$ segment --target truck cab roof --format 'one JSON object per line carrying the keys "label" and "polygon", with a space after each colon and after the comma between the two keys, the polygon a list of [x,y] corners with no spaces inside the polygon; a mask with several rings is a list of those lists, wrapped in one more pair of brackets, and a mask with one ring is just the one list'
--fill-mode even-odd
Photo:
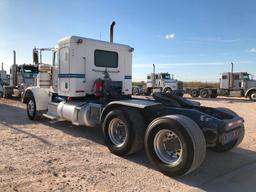
{"label": "truck cab roof", "polygon": [[111,43],[107,41],[105,41],[93,39],[77,36],[68,36],[66,37],[65,37],[61,39],[60,38],[59,45],[71,43],[82,43],[84,41],[88,41],[93,42],[97,44],[113,46],[120,48],[122,48],[130,50],[131,52],[135,49],[127,45],[115,43]]}

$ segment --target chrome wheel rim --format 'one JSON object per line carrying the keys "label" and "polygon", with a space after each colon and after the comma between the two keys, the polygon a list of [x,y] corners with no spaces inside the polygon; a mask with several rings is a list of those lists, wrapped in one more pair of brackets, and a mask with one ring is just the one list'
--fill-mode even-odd
{"label": "chrome wheel rim", "polygon": [[196,96],[197,95],[196,91],[192,91],[192,96]]}
{"label": "chrome wheel rim", "polygon": [[111,120],[109,124],[109,128],[108,131],[109,137],[112,143],[118,147],[119,147],[123,146],[126,140],[127,134],[127,128],[125,124],[122,120],[118,118],[115,118]]}
{"label": "chrome wheel rim", "polygon": [[168,89],[164,92],[167,93],[172,93],[172,90],[170,89]]}
{"label": "chrome wheel rim", "polygon": [[251,96],[252,100],[255,101],[256,101],[256,93],[253,93]]}
{"label": "chrome wheel rim", "polygon": [[205,91],[201,94],[205,97],[207,96],[207,93]]}
{"label": "chrome wheel rim", "polygon": [[158,158],[164,163],[171,165],[174,165],[178,164],[181,160],[182,154],[183,153],[182,144],[179,138],[173,131],[166,129],[162,129],[155,135],[154,140],[154,149]]}
{"label": "chrome wheel rim", "polygon": [[28,102],[28,112],[30,116],[33,116],[35,108],[34,102],[31,100]]}

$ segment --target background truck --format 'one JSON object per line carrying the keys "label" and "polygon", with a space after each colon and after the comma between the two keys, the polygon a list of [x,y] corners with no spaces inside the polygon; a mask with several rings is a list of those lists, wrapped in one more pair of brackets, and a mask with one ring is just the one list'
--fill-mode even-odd
{"label": "background truck", "polygon": [[233,70],[230,72],[226,72],[221,74],[220,82],[220,86],[217,90],[217,88],[193,88],[189,90],[189,92],[192,97],[196,97],[200,96],[203,98],[209,98],[207,97],[215,98],[218,96],[225,96],[242,97],[246,97],[250,99],[252,101],[256,101],[256,80],[253,79],[252,75],[246,72],[235,72],[234,74]]}
{"label": "background truck", "polygon": [[173,78],[175,76],[168,74],[170,73],[150,73],[152,74],[148,74],[147,77],[146,90],[148,94],[153,93],[151,92],[155,89],[165,93],[174,93],[180,96],[184,95],[183,94],[183,82],[181,81],[179,81]]}
{"label": "background truck", "polygon": [[9,79],[7,74],[3,67],[3,63],[1,64],[0,77],[0,97],[4,96],[3,95],[3,88],[5,85],[9,85]]}
{"label": "background truck", "polygon": [[33,57],[33,64],[23,64],[17,65],[16,62],[16,51],[13,51],[13,63],[14,63],[10,68],[10,84],[8,85],[3,86],[3,97],[6,98],[11,98],[12,96],[19,97],[23,98],[23,94],[26,88],[30,86],[35,86],[37,83],[36,78],[38,74],[38,66],[42,64],[42,51],[51,51],[51,49],[47,48],[34,48],[33,51],[33,55],[35,52],[38,57]]}
{"label": "background truck", "polygon": [[120,156],[126,156],[140,151],[144,146],[148,157],[155,167],[166,175],[177,176],[186,174],[198,168],[204,160],[206,153],[206,148],[219,152],[227,151],[233,148],[242,141],[244,133],[244,126],[243,119],[229,109],[201,107],[185,99],[166,93],[157,93],[153,94],[154,99],[131,99],[132,87],[132,53],[134,49],[127,45],[113,43],[113,28],[116,23],[112,22],[110,29],[110,42],[96,40],[74,36],[64,38],[59,41],[58,46],[53,52],[53,65],[39,69],[38,81],[49,79],[49,87],[40,85],[29,87],[25,90],[24,101],[27,106],[27,117],[32,120],[38,120],[44,117],[51,119],[64,119],[75,125],[90,127],[101,127],[105,143],[111,152]]}

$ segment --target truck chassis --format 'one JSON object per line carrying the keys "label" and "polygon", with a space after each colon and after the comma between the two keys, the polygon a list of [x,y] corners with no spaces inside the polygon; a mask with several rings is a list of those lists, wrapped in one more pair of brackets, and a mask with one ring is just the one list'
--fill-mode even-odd
{"label": "truck chassis", "polygon": [[[46,86],[28,87],[25,91],[23,100],[27,105],[27,116],[32,120],[38,120],[44,117],[51,119],[64,119],[75,125],[80,125],[88,127],[94,127],[101,126],[105,143],[111,152],[120,156],[125,156],[133,154],[139,151],[144,147],[149,159],[156,168],[168,176],[177,176],[184,175],[198,168],[205,159],[206,148],[219,152],[228,151],[240,143],[244,135],[244,120],[231,110],[223,108],[216,108],[202,107],[197,103],[182,98],[170,93],[153,93],[153,99],[131,99],[132,87],[132,53],[134,49],[130,46],[113,43],[113,28],[116,22],[112,22],[110,29],[110,42],[99,41],[75,36],[64,38],[59,42],[57,50],[53,50],[53,66],[41,71],[36,80],[51,82]],[[37,52],[33,56],[37,57]]]}
{"label": "truck chassis", "polygon": [[119,156],[125,156],[133,154],[139,151],[144,147],[149,159],[156,168],[163,173],[172,177],[184,175],[196,169],[201,165],[205,158],[207,148],[217,152],[222,152],[230,150],[239,144],[242,140],[244,136],[244,130],[243,119],[231,110],[224,108],[216,108],[202,107],[195,103],[171,94],[157,93],[153,94],[154,100],[118,98],[120,99],[109,99],[108,102],[96,98],[73,100],[69,98],[60,98],[56,95],[51,95],[51,100],[48,104],[48,111],[41,111],[37,110],[36,95],[29,89],[26,93],[24,100],[27,105],[27,115],[32,120],[40,120],[43,116],[52,119],[64,119],[70,121],[75,125],[84,125],[88,127],[92,127],[101,126],[106,145],[111,152]]}
{"label": "truck chassis", "polygon": [[195,98],[195,97],[208,98],[217,98],[218,96],[235,97],[244,97],[248,98],[252,101],[256,101],[256,88],[253,88],[245,92],[242,90],[233,90],[225,89],[207,88],[193,88],[186,91],[191,97]]}

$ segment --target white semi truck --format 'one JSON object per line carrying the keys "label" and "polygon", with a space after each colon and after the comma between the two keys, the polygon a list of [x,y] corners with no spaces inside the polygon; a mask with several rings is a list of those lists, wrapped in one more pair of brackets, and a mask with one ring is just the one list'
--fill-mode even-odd
{"label": "white semi truck", "polygon": [[3,62],[2,64],[1,67],[2,65],[0,72],[0,97],[4,96],[3,95],[3,88],[4,86],[9,84],[9,79],[7,74],[3,67]]}
{"label": "white semi truck", "polygon": [[[36,86],[38,82],[37,81],[38,70],[40,65],[46,66],[44,65],[42,61],[42,52],[45,51],[52,51],[52,49],[50,48],[34,48],[33,51],[33,56],[36,52],[36,54],[33,58],[33,64],[19,64],[19,66],[16,62],[16,52],[14,49],[13,54],[13,64],[10,68],[10,83],[7,85],[3,86],[3,97],[6,98],[10,98],[13,96],[23,98],[23,95],[26,88],[30,86]],[[37,54],[38,57],[36,57]]]}
{"label": "white semi truck", "polygon": [[183,82],[176,79],[174,79],[173,75],[172,75],[168,73],[152,73],[147,75],[147,82],[146,86],[147,88],[146,90],[148,94],[152,93],[153,89],[161,91],[159,92],[169,93],[173,93],[180,96],[183,96],[184,92],[183,91]]}
{"label": "white semi truck", "polygon": [[[38,82],[47,84],[28,87],[25,92],[23,100],[27,105],[27,116],[32,120],[37,120],[43,117],[51,119],[64,119],[75,125],[82,125],[88,127],[94,127],[101,126],[105,143],[111,152],[120,156],[130,155],[141,150],[144,146],[148,157],[158,170],[169,176],[177,176],[186,174],[198,168],[204,160],[207,146],[214,151],[223,152],[231,149],[242,141],[244,133],[243,119],[230,110],[222,108],[218,109],[197,106],[185,99],[175,96],[156,93],[153,100],[131,98],[132,90],[132,53],[134,49],[130,46],[113,43],[113,28],[116,23],[112,22],[110,30],[110,42],[96,40],[75,36],[67,37],[60,40],[57,47],[53,51],[53,65],[39,69]],[[34,57],[38,58],[35,52]]]}
{"label": "white semi truck", "polygon": [[38,73],[38,67],[37,65],[25,64],[19,64],[21,65],[16,64],[16,52],[14,49],[13,54],[13,64],[10,68],[10,84],[8,85],[3,86],[3,97],[6,98],[10,98],[14,95],[17,97],[21,97],[23,94],[26,88],[30,86],[36,85],[36,77]]}
{"label": "white semi truck", "polygon": [[249,73],[245,72],[236,72],[230,71],[232,72],[225,72],[221,74],[219,85],[220,86],[217,90],[217,88],[206,88],[208,87],[202,88],[193,88],[190,90],[190,94],[192,97],[196,97],[200,96],[203,98],[209,98],[207,97],[216,98],[217,96],[238,97],[244,97],[248,98],[252,101],[256,101],[256,81]]}

